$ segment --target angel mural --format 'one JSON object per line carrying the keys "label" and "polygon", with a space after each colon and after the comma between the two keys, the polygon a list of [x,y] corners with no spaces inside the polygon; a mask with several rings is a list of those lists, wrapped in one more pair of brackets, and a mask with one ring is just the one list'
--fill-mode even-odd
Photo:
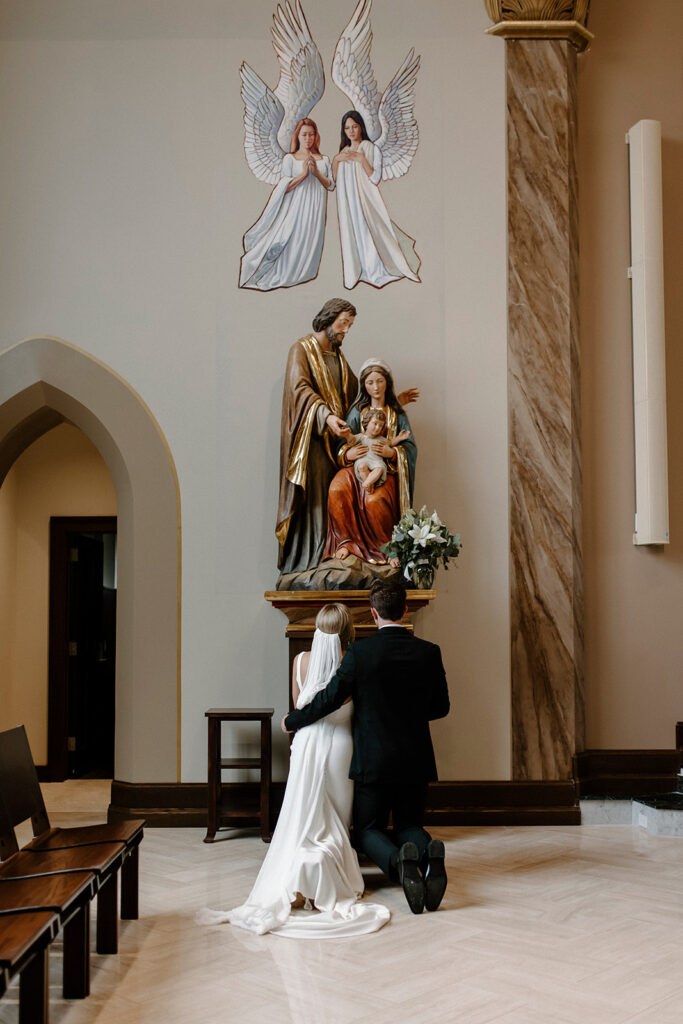
{"label": "angel mural", "polygon": [[332,67],[332,79],[354,106],[342,117],[340,149],[332,161],[321,152],[319,128],[309,115],[324,93],[325,82],[321,56],[313,40],[299,0],[286,0],[274,13],[271,35],[280,70],[278,85],[273,92],[245,61],[240,69],[245,129],[245,154],[254,176],[274,186],[263,212],[244,237],[239,287],[266,291],[300,284],[317,277],[323,249],[328,192],[336,189],[344,284],[350,290],[362,281],[378,288],[405,278],[419,283],[420,258],[415,251],[415,241],[391,220],[379,189],[380,182],[400,177],[409,170],[418,145],[419,132],[414,115],[414,91],[421,58],[411,49],[382,95],[378,90],[370,59],[372,32],[370,21],[371,0],[360,0],[336,47]]}
{"label": "angel mural", "polygon": [[316,123],[307,116],[322,96],[324,89],[324,73],[320,54],[312,38],[299,0],[287,1],[284,6],[279,5],[273,18],[272,40],[280,68],[278,83],[274,93],[245,62],[240,69],[242,84],[241,93],[245,108],[245,151],[250,168],[257,178],[275,186],[260,217],[244,236],[244,254],[241,260],[239,286],[264,291],[300,284],[316,277],[321,260],[326,220],[327,192],[335,187],[330,160],[320,152],[320,137]]}
{"label": "angel mural", "polygon": [[351,290],[360,280],[379,288],[403,278],[418,282],[419,257],[415,251],[415,242],[391,220],[379,189],[379,182],[401,177],[409,170],[418,145],[419,133],[414,114],[414,90],[421,58],[411,49],[383,94],[379,93],[370,59],[372,32],[370,21],[371,0],[360,0],[337,45],[332,66],[332,79],[354,106],[342,117],[340,150],[331,164],[337,187],[337,205],[345,287]]}

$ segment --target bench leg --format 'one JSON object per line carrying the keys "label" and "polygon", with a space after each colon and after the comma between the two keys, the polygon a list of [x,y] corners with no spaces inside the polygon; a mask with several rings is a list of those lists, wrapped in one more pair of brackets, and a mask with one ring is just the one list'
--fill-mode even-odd
{"label": "bench leg", "polygon": [[121,884],[121,918],[125,920],[138,919],[139,913],[138,899],[139,881],[139,844],[137,844],[130,855],[125,858],[121,870],[122,875]]}
{"label": "bench leg", "polygon": [[69,999],[78,999],[88,997],[90,990],[90,908],[88,903],[78,911],[70,921],[65,925],[63,934],[64,942],[63,997]]}
{"label": "bench leg", "polygon": [[109,954],[118,952],[118,872],[114,872],[99,890],[97,896],[96,948],[97,954]]}
{"label": "bench leg", "polygon": [[48,946],[44,950],[38,953],[21,972],[19,986],[19,1024],[48,1024],[49,1018],[49,979]]}

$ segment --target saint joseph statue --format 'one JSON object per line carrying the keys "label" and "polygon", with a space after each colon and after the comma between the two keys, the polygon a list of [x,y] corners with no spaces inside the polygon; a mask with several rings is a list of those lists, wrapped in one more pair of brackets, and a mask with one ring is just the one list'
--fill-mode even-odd
{"label": "saint joseph statue", "polygon": [[330,299],[312,321],[313,332],[294,343],[289,352],[285,375],[282,410],[280,458],[280,488],[276,535],[279,546],[278,568],[282,574],[300,572],[317,567],[322,560],[327,530],[327,502],[329,485],[337,468],[335,454],[339,439],[349,438],[350,432],[345,420],[350,407],[356,396],[357,381],[341,351],[342,342],[354,321],[357,309],[345,299]]}

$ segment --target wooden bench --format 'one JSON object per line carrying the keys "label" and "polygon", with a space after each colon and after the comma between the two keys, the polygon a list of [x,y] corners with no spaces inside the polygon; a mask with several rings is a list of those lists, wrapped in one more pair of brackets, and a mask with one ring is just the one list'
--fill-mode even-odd
{"label": "wooden bench", "polygon": [[96,951],[101,954],[118,952],[118,919],[117,912],[118,872],[123,862],[124,845],[111,843],[92,847],[85,846],[51,851],[19,851],[0,864],[0,883],[12,879],[30,881],[34,879],[79,873],[90,873],[94,878],[94,892],[97,897]]}
{"label": "wooden bench", "polygon": [[[21,852],[36,854],[63,852],[66,860],[68,850],[89,847],[92,851],[92,870],[98,873],[101,894],[98,898],[98,952],[117,952],[110,944],[115,941],[111,933],[109,913],[113,890],[119,887],[115,878],[111,888],[105,889],[111,875],[121,871],[121,919],[137,919],[139,914],[139,847],[143,837],[144,819],[71,828],[51,828],[24,727],[20,726],[0,733],[0,783],[6,811],[6,825],[0,828],[0,861],[19,852],[14,829],[21,822],[31,819],[34,838]],[[111,862],[106,865],[104,851],[97,848],[118,844],[122,847],[121,858],[110,849]],[[100,910],[108,929],[108,938],[99,930]],[[83,869],[83,860],[74,853],[77,869]],[[100,943],[110,943],[107,947],[100,948]],[[114,892],[114,907],[118,893]]]}
{"label": "wooden bench", "polygon": [[[6,949],[0,944],[0,996],[12,975],[20,974],[20,1024],[47,1024],[47,990],[38,998],[39,987],[28,980],[46,969],[50,927],[33,936],[28,922],[31,915],[49,913],[56,919],[58,929],[64,933],[63,997],[83,998],[89,994],[90,901],[97,896],[97,953],[116,953],[118,949],[118,878],[121,871],[121,917],[138,918],[138,884],[139,848],[143,835],[144,820],[70,828],[51,828],[24,728],[20,727],[0,733],[0,914],[0,936],[4,936],[6,922],[12,922],[12,945]],[[16,840],[15,826],[31,818],[33,838],[21,851]],[[23,971],[29,972],[25,983]]]}
{"label": "wooden bench", "polygon": [[89,872],[74,873],[18,879],[10,877],[0,877],[0,931],[4,931],[5,918],[11,919],[18,913],[50,912],[57,915],[59,930],[63,930],[64,947],[63,992],[65,998],[84,998],[89,994],[90,902],[95,893],[96,883],[95,876]]}
{"label": "wooden bench", "polygon": [[123,859],[120,867],[121,883],[120,916],[122,920],[139,919],[139,847],[143,837],[144,819],[133,819],[116,823],[68,828],[51,828],[36,837],[23,848],[22,852],[38,853],[64,851],[85,847],[94,849],[114,843],[123,844]]}
{"label": "wooden bench", "polygon": [[59,930],[59,917],[53,911],[16,912],[1,916],[0,921],[0,998],[4,993],[11,979],[18,974],[20,978],[19,1024],[47,1024],[49,1017],[49,975],[48,954],[49,946]]}

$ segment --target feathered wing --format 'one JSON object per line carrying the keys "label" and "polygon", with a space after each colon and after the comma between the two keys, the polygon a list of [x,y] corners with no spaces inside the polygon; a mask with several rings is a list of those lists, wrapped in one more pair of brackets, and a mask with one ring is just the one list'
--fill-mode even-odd
{"label": "feathered wing", "polygon": [[324,89],[324,73],[320,54],[312,38],[299,0],[286,0],[284,6],[279,5],[273,17],[272,40],[280,68],[280,75],[276,89],[272,91],[246,62],[241,65],[241,93],[244,104],[245,152],[251,170],[258,179],[275,185],[279,179],[283,157],[289,151],[291,136],[297,122],[309,113],[322,96]]}
{"label": "feathered wing", "polygon": [[278,140],[284,150],[289,151],[291,136],[298,121],[307,116],[323,95],[325,81],[321,56],[311,34],[299,0],[286,0],[284,6],[279,4],[273,17],[272,40],[281,73],[274,93],[284,109],[284,117],[278,131]]}
{"label": "feathered wing", "polygon": [[370,58],[372,39],[372,31],[370,21],[371,0],[359,0],[350,21],[339,38],[333,59],[332,70],[332,79],[338,87],[349,99],[353,108],[361,114],[365,122],[369,137],[373,142],[380,136],[382,129],[378,114],[380,100],[375,77]]}
{"label": "feathered wing", "polygon": [[281,102],[248,64],[243,63],[240,69],[242,98],[244,103],[245,151],[249,167],[258,179],[274,185],[279,181],[284,152],[278,141],[278,131],[284,116],[284,110]]}
{"label": "feathered wing", "polygon": [[418,146],[419,132],[414,113],[415,86],[421,58],[411,49],[382,96],[378,114],[382,132],[376,143],[382,153],[382,179],[387,180],[404,175],[409,169]]}

